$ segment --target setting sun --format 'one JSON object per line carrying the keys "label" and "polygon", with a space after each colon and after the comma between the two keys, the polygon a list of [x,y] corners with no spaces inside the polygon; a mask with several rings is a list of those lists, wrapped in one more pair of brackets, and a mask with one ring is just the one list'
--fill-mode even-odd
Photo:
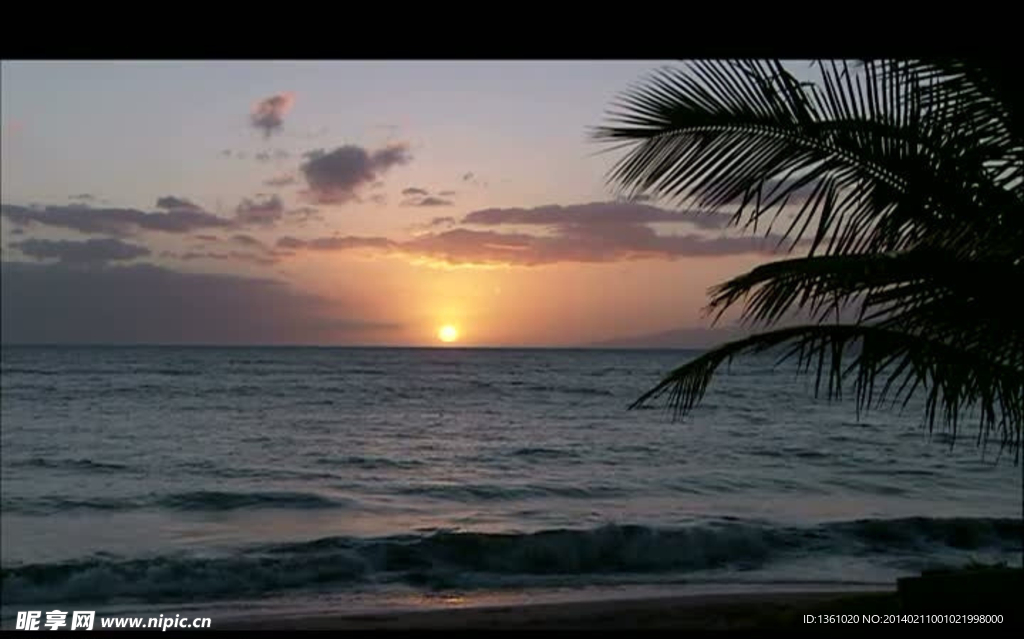
{"label": "setting sun", "polygon": [[459,333],[455,327],[451,325],[445,325],[438,330],[438,338],[443,342],[450,343],[455,341],[458,339]]}

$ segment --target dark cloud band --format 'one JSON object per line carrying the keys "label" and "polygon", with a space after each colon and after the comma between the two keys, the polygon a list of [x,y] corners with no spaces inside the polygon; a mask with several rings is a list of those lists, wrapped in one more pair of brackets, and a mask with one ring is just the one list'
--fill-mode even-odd
{"label": "dark cloud band", "polygon": [[[121,236],[131,235],[140,231],[155,231],[169,233],[187,233],[195,231],[230,227],[234,222],[194,208],[182,208],[169,211],[148,212],[127,208],[93,208],[80,205],[60,206],[49,206],[37,208],[8,204],[0,204],[0,214],[14,224],[21,225],[37,224],[77,231],[82,233]],[[160,198],[165,205],[169,204],[168,198]]]}
{"label": "dark cloud band", "polygon": [[146,247],[107,238],[108,239],[92,239],[84,241],[29,239],[13,243],[9,245],[30,257],[43,260],[53,259],[66,264],[102,264],[118,261],[126,261],[150,255],[151,251]]}
{"label": "dark cloud band", "polygon": [[146,265],[76,268],[66,265],[4,262],[0,271],[0,339],[5,343],[177,343],[253,344],[258,343],[328,343],[388,334],[400,326],[390,323],[364,319],[365,310],[357,310],[345,299],[329,300],[299,291],[278,280],[211,274],[192,274]]}
{"label": "dark cloud band", "polygon": [[493,226],[502,225],[534,225],[557,226],[602,225],[632,225],[658,223],[685,223],[704,229],[722,229],[728,225],[730,216],[699,211],[672,211],[637,202],[596,202],[569,206],[549,205],[532,208],[493,208],[474,211],[463,217],[462,224]]}

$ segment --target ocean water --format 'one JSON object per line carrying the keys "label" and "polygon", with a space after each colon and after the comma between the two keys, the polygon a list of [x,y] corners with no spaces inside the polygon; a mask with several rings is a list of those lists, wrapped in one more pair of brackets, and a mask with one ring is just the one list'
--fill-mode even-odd
{"label": "ocean water", "polygon": [[1011,457],[976,447],[970,431],[951,447],[948,435],[928,435],[915,411],[857,414],[849,403],[814,400],[812,381],[761,357],[739,360],[713,383],[705,402],[686,420],[674,423],[663,409],[625,410],[634,398],[695,353],[679,351],[123,347],[3,347],[0,374],[0,604],[4,620],[19,611],[74,605],[76,609],[253,611],[326,607],[389,608],[520,598],[569,597],[613,589],[687,589],[884,585],[924,569],[982,561],[1020,565],[1022,553],[1022,473]]}

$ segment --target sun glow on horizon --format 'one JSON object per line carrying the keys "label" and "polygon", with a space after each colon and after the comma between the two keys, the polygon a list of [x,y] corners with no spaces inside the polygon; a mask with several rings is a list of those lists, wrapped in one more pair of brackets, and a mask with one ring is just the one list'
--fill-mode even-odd
{"label": "sun glow on horizon", "polygon": [[438,337],[442,342],[449,343],[455,342],[459,336],[459,332],[457,328],[449,324],[441,327],[438,331]]}

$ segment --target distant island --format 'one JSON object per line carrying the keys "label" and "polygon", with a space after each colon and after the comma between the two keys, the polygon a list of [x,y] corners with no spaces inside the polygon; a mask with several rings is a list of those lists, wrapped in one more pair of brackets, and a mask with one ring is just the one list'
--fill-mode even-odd
{"label": "distant island", "polygon": [[710,328],[699,327],[670,330],[662,332],[624,337],[590,343],[585,345],[594,348],[653,349],[673,349],[702,350],[710,347],[725,340],[734,339],[745,334],[743,327],[722,327]]}

